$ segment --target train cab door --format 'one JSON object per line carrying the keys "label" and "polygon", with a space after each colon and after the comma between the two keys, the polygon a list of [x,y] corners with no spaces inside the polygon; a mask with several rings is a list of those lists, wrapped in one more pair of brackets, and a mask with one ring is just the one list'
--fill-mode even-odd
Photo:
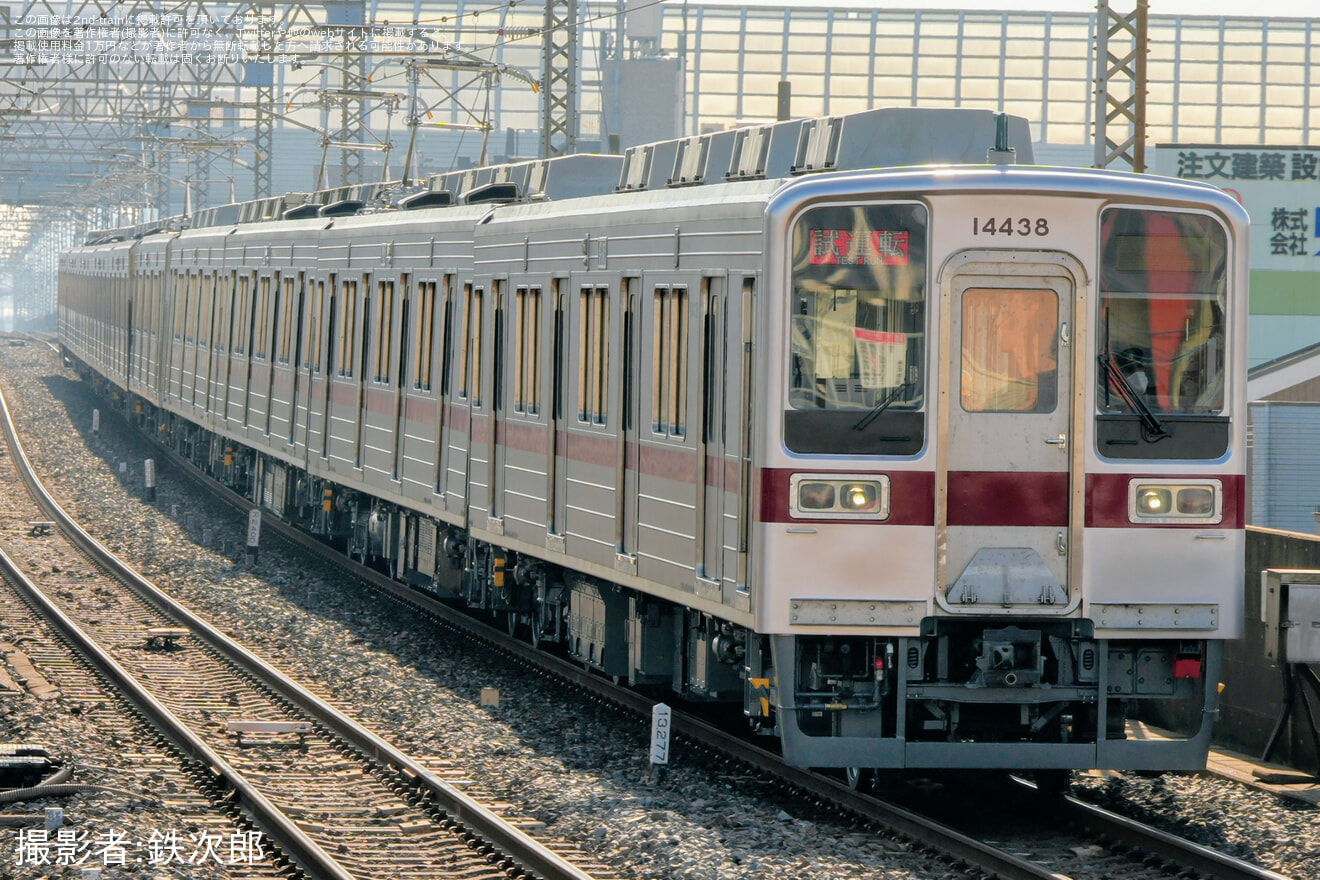
{"label": "train cab door", "polygon": [[1081,470],[1082,362],[1078,355],[1084,311],[1074,306],[1082,270],[1070,257],[1032,254],[1033,263],[1014,261],[1015,253],[964,253],[947,264],[943,274],[940,404],[943,424],[937,468],[937,599],[946,610],[957,613],[1043,614],[1069,612],[1080,600],[1078,570],[1084,487]]}

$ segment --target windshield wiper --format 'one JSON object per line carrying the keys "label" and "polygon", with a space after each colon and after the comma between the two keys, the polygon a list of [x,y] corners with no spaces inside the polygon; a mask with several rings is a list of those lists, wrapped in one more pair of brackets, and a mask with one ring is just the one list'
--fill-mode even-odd
{"label": "windshield wiper", "polygon": [[860,431],[864,429],[884,412],[888,407],[902,396],[910,383],[904,382],[895,388],[881,400],[864,416],[852,426],[853,430]]}
{"label": "windshield wiper", "polygon": [[1119,395],[1132,411],[1139,415],[1143,429],[1143,437],[1149,442],[1154,442],[1172,435],[1132,386],[1107,351],[1100,353],[1098,359],[1106,380],[1106,387],[1112,384],[1116,389]]}

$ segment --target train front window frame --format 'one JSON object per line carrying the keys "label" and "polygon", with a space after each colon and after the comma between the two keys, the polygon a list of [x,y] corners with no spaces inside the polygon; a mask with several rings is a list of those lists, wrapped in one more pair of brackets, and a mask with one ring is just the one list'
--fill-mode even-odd
{"label": "train front window frame", "polygon": [[[1159,415],[1223,415],[1226,404],[1227,353],[1225,349],[1228,271],[1228,238],[1223,226],[1210,214],[1157,208],[1114,206],[1102,212],[1100,220],[1099,300],[1099,360],[1097,406],[1101,413],[1133,412],[1133,395]],[[1104,369],[1107,357],[1124,377],[1123,383],[1113,379],[1113,369]]]}
{"label": "train front window frame", "polygon": [[1098,246],[1095,365],[1095,440],[1098,454],[1113,459],[1217,460],[1228,452],[1231,433],[1227,382],[1233,353],[1228,346],[1234,296],[1230,260],[1233,244],[1226,224],[1209,212],[1158,206],[1114,204],[1101,211],[1097,233]]}
{"label": "train front window frame", "polygon": [[791,452],[814,454],[858,454],[917,455],[923,447],[926,340],[928,313],[927,231],[929,220],[926,205],[913,201],[819,204],[808,207],[795,219],[790,232],[789,322],[784,443]]}

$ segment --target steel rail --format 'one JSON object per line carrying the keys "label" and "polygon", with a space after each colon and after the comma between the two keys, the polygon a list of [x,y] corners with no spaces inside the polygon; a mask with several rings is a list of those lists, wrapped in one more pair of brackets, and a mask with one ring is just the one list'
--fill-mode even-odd
{"label": "steel rail", "polygon": [[[89,535],[45,492],[33,472],[32,477],[41,492],[37,501],[68,537],[112,571],[144,599],[187,626],[191,632],[235,665],[317,720],[324,727],[368,757],[399,772],[428,792],[451,819],[464,825],[522,867],[547,880],[595,880],[590,875],[462,791],[449,784],[421,764],[273,667],[177,602],[116,557]],[[0,405],[10,442],[18,452],[25,474],[31,471],[30,465],[21,451],[1,392]],[[253,506],[227,488],[219,487],[221,493],[233,496],[229,503],[249,509]],[[159,446],[173,462],[197,469],[168,447]],[[217,485],[207,484],[208,491],[216,492]]]}
{"label": "steel rail", "polygon": [[1067,818],[1099,834],[1103,834],[1114,840],[1153,854],[1215,880],[1290,880],[1286,876],[1224,854],[1209,848],[1150,827],[1074,797],[1064,796]]}
{"label": "steel rail", "polygon": [[[221,786],[235,794],[237,805],[243,808],[271,842],[305,873],[317,880],[354,880],[353,876],[321,848],[288,817],[149,692],[108,653],[56,606],[26,575],[12,558],[0,549],[0,566],[26,600],[39,610],[71,645],[185,755],[207,768]],[[23,480],[39,503],[44,499],[52,503],[40,505],[50,515],[58,513],[60,526],[71,539],[70,525],[75,532],[82,531],[46,493],[34,473],[16,434],[4,394],[0,389],[0,416],[13,458]],[[99,552],[92,555],[99,563],[108,552],[98,544]]]}

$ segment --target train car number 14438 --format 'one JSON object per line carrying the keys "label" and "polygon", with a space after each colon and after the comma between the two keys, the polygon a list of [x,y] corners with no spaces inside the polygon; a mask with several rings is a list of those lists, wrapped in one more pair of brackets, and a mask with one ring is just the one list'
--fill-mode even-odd
{"label": "train car number 14438", "polygon": [[1049,221],[1045,218],[1013,217],[995,218],[973,217],[973,235],[1038,236],[1045,236],[1049,234]]}

